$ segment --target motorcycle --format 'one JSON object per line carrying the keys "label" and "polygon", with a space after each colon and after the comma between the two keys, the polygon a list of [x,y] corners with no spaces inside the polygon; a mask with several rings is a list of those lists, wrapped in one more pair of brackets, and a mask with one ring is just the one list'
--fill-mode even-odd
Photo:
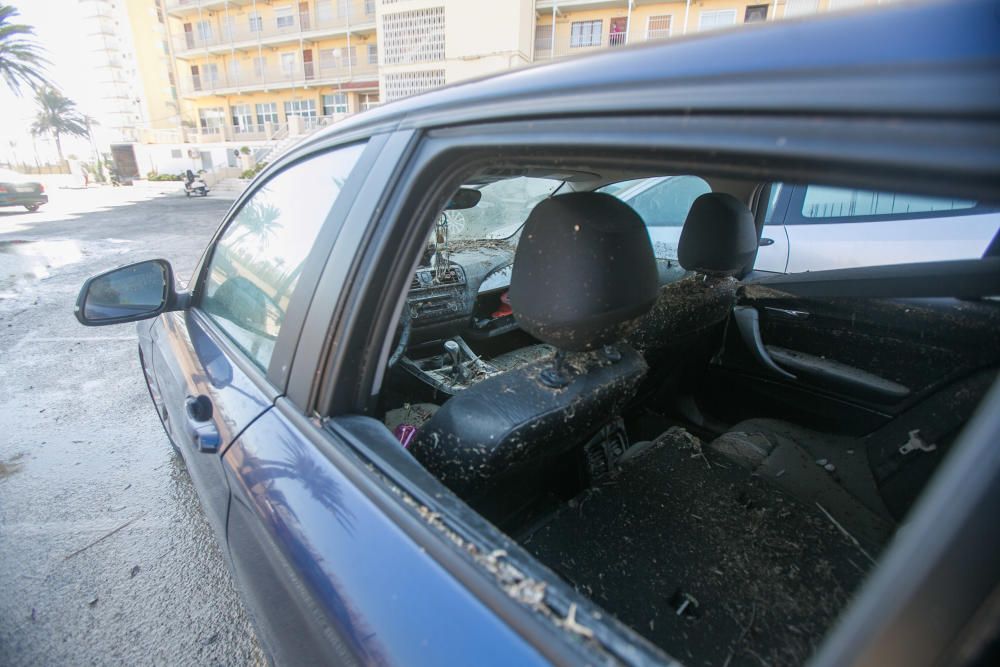
{"label": "motorcycle", "polygon": [[185,181],[184,186],[186,197],[197,196],[207,196],[209,189],[207,185],[200,176],[196,176],[192,179]]}

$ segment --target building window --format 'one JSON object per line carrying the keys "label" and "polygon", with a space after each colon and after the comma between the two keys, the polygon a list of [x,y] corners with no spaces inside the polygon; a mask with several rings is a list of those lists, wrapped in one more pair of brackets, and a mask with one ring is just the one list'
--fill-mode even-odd
{"label": "building window", "polygon": [[199,109],[199,124],[203,133],[208,134],[220,134],[224,124],[224,110],[220,107]]}
{"label": "building window", "polygon": [[536,56],[540,54],[547,55],[551,53],[553,43],[552,40],[553,38],[552,25],[537,25],[535,28],[535,39],[534,48]]}
{"label": "building window", "polygon": [[324,24],[330,21],[334,18],[333,5],[331,0],[318,0],[315,5],[315,9],[317,18],[320,23]]}
{"label": "building window", "polygon": [[352,66],[357,65],[356,51],[354,47],[340,47],[331,49],[322,49],[319,53],[321,69],[338,69],[347,68],[348,63]]}
{"label": "building window", "polygon": [[669,38],[671,36],[672,22],[672,15],[654,15],[647,18],[646,40],[652,40]]}
{"label": "building window", "polygon": [[253,58],[253,66],[254,74],[257,79],[261,79],[264,77],[266,66],[266,56],[257,56]]}
{"label": "building window", "polygon": [[198,21],[196,24],[197,35],[200,43],[204,44],[212,41],[212,29],[210,21]]}
{"label": "building window", "polygon": [[570,48],[601,46],[602,20],[595,20],[593,21],[587,21],[573,22],[571,25],[571,31]]}
{"label": "building window", "polygon": [[367,44],[367,50],[368,64],[374,65],[378,65],[378,48],[376,44]]}
{"label": "building window", "polygon": [[445,7],[431,8],[385,14],[382,16],[383,30],[383,55],[385,64],[392,65],[445,60]]}
{"label": "building window", "polygon": [[276,103],[257,103],[255,106],[256,117],[258,125],[263,125],[267,123],[277,124],[279,121]]}
{"label": "building window", "polygon": [[699,20],[699,30],[705,31],[723,28],[735,24],[736,16],[736,9],[722,10],[702,11]]}
{"label": "building window", "polygon": [[366,15],[371,15],[375,14],[375,0],[364,0],[364,11]]}
{"label": "building window", "polygon": [[262,18],[259,13],[251,13],[248,15],[249,25],[249,29],[251,33],[261,32],[263,28]]}
{"label": "building window", "polygon": [[282,74],[287,77],[293,76],[295,72],[296,62],[296,53],[284,53],[280,55],[280,65]]}
{"label": "building window", "polygon": [[765,22],[767,19],[768,5],[764,4],[759,5],[750,5],[746,7],[745,14],[744,23]]}
{"label": "building window", "polygon": [[336,93],[334,94],[326,94],[322,96],[323,112],[323,116],[329,116],[337,114],[348,114],[348,102],[346,93]]}
{"label": "building window", "polygon": [[213,87],[217,86],[220,82],[218,63],[211,63],[203,66],[203,75],[206,85]]}
{"label": "building window", "polygon": [[308,118],[316,117],[317,114],[315,101],[310,99],[308,100],[295,100],[284,102],[284,110],[286,118],[293,116],[298,116]]}
{"label": "building window", "polygon": [[445,85],[446,79],[444,70],[426,70],[418,71],[389,73],[385,75],[385,93],[387,100],[391,101],[427,91]]}
{"label": "building window", "polygon": [[366,111],[378,105],[379,103],[379,98],[377,94],[371,93],[364,93],[359,96],[360,102],[360,107],[362,111]]}
{"label": "building window", "polygon": [[250,104],[240,104],[231,106],[232,119],[233,127],[237,133],[244,133],[254,131],[252,110]]}
{"label": "building window", "polygon": [[289,4],[285,6],[275,7],[275,16],[276,26],[278,29],[294,27],[295,23],[292,8]]}
{"label": "building window", "polygon": [[829,11],[833,11],[861,6],[864,4],[864,0],[829,0],[828,9]]}
{"label": "building window", "polygon": [[818,0],[786,0],[784,16],[789,17],[810,14],[814,13],[818,11]]}

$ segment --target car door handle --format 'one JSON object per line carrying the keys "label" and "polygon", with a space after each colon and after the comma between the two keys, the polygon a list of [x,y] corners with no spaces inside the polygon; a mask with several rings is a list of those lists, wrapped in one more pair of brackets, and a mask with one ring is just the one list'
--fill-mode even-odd
{"label": "car door handle", "polygon": [[774,244],[774,240],[770,238],[766,237],[760,237],[758,245],[762,247],[770,246]]}
{"label": "car door handle", "polygon": [[199,452],[212,453],[218,450],[221,440],[218,428],[213,418],[214,408],[210,398],[205,395],[188,396],[185,401],[188,434]]}
{"label": "car door handle", "polygon": [[748,306],[735,306],[732,311],[739,332],[744,343],[758,363],[773,374],[789,380],[795,380],[796,376],[780,367],[776,364],[767,351],[762,341],[759,325],[759,314],[755,308]]}

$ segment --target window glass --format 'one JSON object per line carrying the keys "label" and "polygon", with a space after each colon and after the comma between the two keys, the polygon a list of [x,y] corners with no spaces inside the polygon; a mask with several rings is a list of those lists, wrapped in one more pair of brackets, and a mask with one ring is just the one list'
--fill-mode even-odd
{"label": "window glass", "polygon": [[734,24],[736,19],[736,9],[726,9],[722,10],[702,11],[699,18],[699,30],[706,31],[726,27]]}
{"label": "window glass", "polygon": [[866,191],[811,185],[806,188],[801,213],[804,218],[832,218],[927,213],[939,211],[944,212],[972,208],[976,206],[976,201],[948,198],[936,198],[908,195],[897,193]]}
{"label": "window glass", "polygon": [[613,195],[630,206],[640,215],[647,227],[657,259],[677,259],[676,249],[680,233],[694,200],[703,194],[711,192],[711,188],[707,182],[697,176],[678,175],[629,180],[603,187],[598,191]]}
{"label": "window glass", "polygon": [[348,111],[348,102],[346,93],[336,93],[334,94],[326,94],[322,96],[323,110],[323,115],[328,116],[336,114],[346,114]]}
{"label": "window glass", "polygon": [[594,21],[587,21],[573,22],[571,25],[571,40],[570,44],[571,48],[580,47],[601,46],[602,20],[596,20]]}
{"label": "window glass", "polygon": [[266,123],[278,123],[279,121],[276,103],[257,103],[255,107],[258,125],[263,125]]}
{"label": "window glass", "polygon": [[765,215],[765,224],[772,224],[775,211],[776,204],[781,192],[783,184],[781,182],[772,184]]}
{"label": "window glass", "polygon": [[266,182],[240,209],[215,246],[205,279],[201,308],[260,369],[266,370],[289,303],[304,263],[323,222],[363,149],[362,143],[330,152],[289,168]]}

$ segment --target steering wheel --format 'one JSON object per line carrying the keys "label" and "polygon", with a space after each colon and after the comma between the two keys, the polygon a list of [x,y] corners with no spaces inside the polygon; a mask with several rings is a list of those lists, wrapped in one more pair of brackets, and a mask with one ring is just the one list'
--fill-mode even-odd
{"label": "steering wheel", "polygon": [[408,303],[404,303],[400,320],[397,326],[397,331],[398,341],[396,346],[388,361],[387,367],[392,368],[400,359],[407,349],[411,331],[411,315]]}

